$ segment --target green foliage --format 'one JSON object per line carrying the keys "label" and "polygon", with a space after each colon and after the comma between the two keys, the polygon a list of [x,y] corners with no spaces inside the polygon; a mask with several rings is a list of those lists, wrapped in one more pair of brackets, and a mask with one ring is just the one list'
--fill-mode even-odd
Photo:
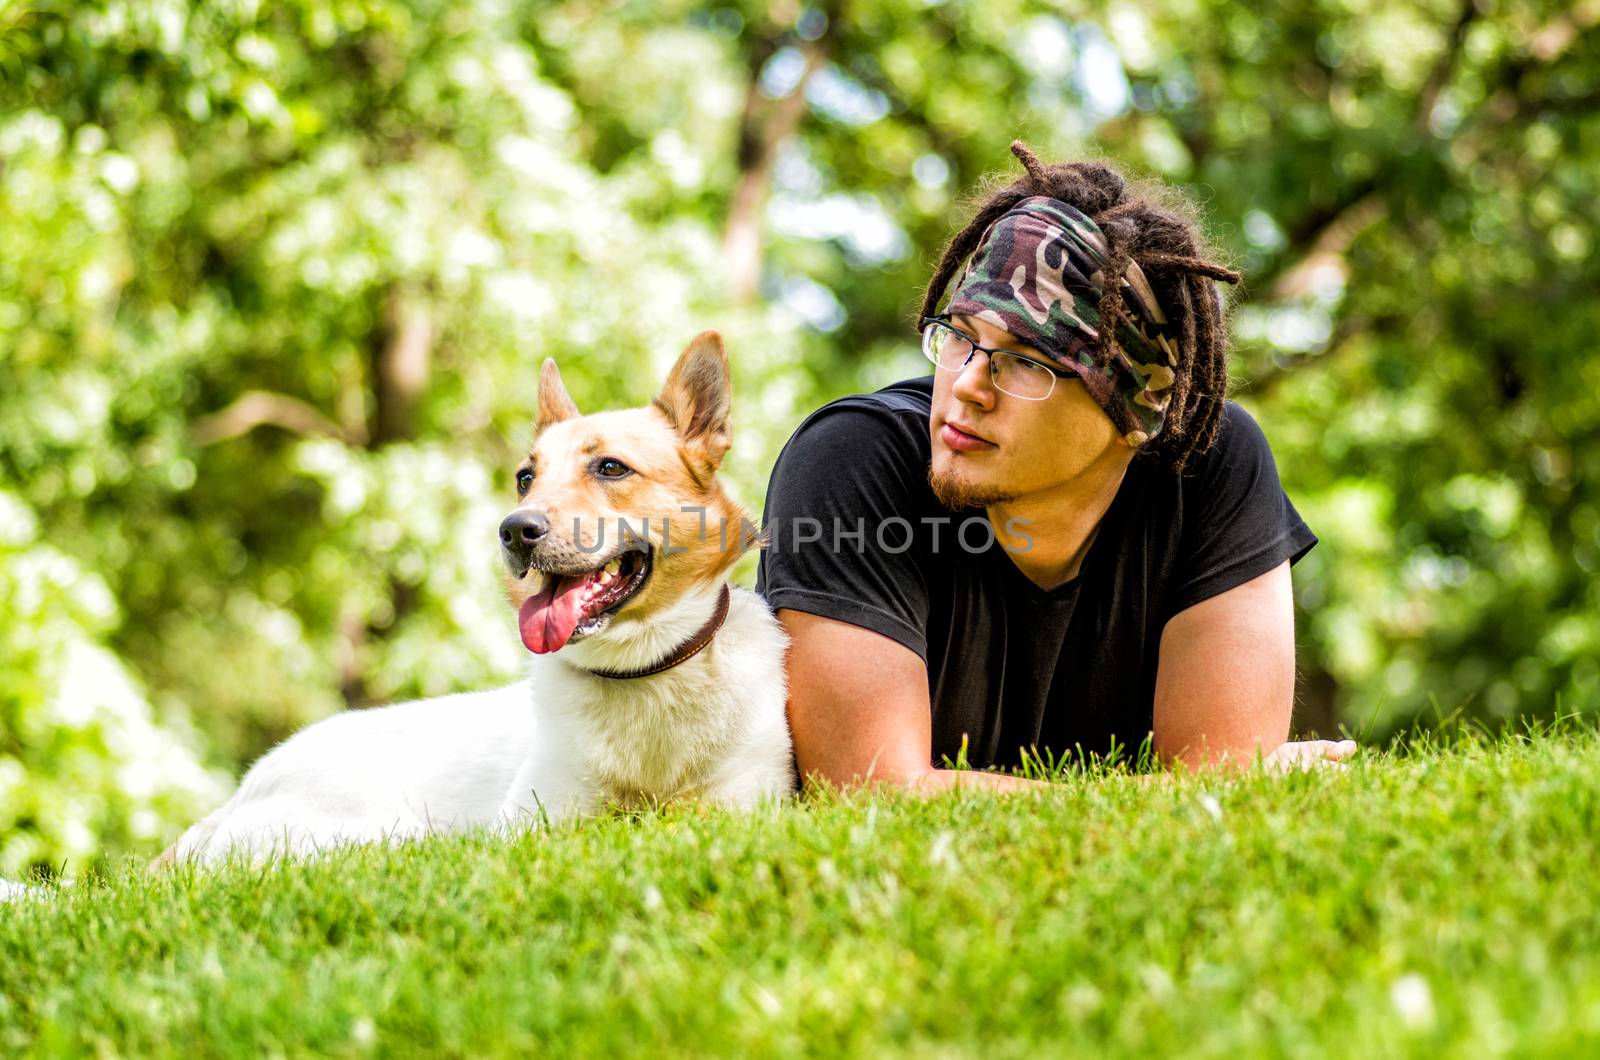
{"label": "green foliage", "polygon": [[1590,895],[1600,804],[1600,739],[1571,727],[1557,738],[1486,740],[1358,760],[1348,772],[1284,778],[1083,776],[1033,798],[958,793],[925,800],[859,796],[745,815],[684,811],[607,819],[513,840],[468,837],[336,853],[312,865],[152,877],[136,871],[6,906],[0,921],[0,1049],[55,1054],[325,1054],[761,1056],[1314,1055],[1405,1056],[1592,1055],[1600,1041],[1600,928]]}
{"label": "green foliage", "polygon": [[149,845],[185,826],[227,792],[225,778],[200,767],[192,735],[155,725],[147,699],[121,661],[103,643],[104,632],[115,625],[118,609],[104,581],[52,546],[38,541],[35,517],[14,496],[0,491],[0,656],[6,660],[0,671],[0,875],[15,876],[28,867],[67,858],[79,866],[103,859],[105,846],[120,849]]}
{"label": "green foliage", "polygon": [[[961,198],[1022,135],[1046,158],[1100,153],[1186,190],[1248,279],[1236,316],[1240,393],[1272,438],[1285,484],[1324,542],[1297,570],[1305,725],[1382,736],[1455,711],[1496,721],[1600,705],[1600,610],[1592,575],[1600,559],[1596,264],[1600,44],[1595,5],[1401,3],[1068,5],[1012,0],[797,5],[386,0],[0,2],[0,476],[47,546],[116,602],[83,628],[145,689],[156,724],[198,732],[206,760],[235,769],[298,725],[343,707],[505,680],[520,658],[496,585],[494,530],[527,429],[538,361],[555,355],[583,408],[642,402],[686,340],[708,325],[725,332],[736,371],[734,491],[754,510],[778,447],[805,413],[828,398],[924,370],[907,327],[936,249],[961,218]],[[29,744],[27,785],[51,783],[52,757]],[[48,865],[84,848],[47,843],[29,857]],[[94,611],[66,589],[50,615]]]}

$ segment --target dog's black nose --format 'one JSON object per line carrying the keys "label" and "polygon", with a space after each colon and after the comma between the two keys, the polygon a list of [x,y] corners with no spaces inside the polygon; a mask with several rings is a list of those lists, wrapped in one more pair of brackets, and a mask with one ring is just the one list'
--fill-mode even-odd
{"label": "dog's black nose", "polygon": [[520,510],[508,516],[501,524],[499,534],[505,555],[513,568],[518,571],[525,571],[531,564],[531,558],[534,547],[549,532],[549,520],[542,513]]}

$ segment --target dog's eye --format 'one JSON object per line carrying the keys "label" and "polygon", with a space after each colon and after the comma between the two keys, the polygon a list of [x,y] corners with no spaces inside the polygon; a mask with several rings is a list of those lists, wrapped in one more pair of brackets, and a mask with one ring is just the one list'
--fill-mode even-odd
{"label": "dog's eye", "polygon": [[534,479],[534,475],[532,471],[528,469],[523,469],[518,472],[516,476],[516,488],[519,496],[524,494],[530,489]]}
{"label": "dog's eye", "polygon": [[595,474],[603,478],[620,478],[632,473],[632,469],[614,458],[600,458],[594,465],[593,469]]}

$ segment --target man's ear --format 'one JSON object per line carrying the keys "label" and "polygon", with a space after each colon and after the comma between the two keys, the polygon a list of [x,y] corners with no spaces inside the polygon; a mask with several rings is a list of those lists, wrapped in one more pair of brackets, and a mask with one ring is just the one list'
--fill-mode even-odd
{"label": "man's ear", "polygon": [[580,413],[565,388],[555,361],[548,357],[543,363],[541,370],[536,429],[541,430],[553,423],[578,417]]}
{"label": "man's ear", "polygon": [[686,451],[714,472],[731,445],[730,409],[731,385],[727,359],[719,333],[706,330],[694,338],[680,356],[654,403],[678,432]]}

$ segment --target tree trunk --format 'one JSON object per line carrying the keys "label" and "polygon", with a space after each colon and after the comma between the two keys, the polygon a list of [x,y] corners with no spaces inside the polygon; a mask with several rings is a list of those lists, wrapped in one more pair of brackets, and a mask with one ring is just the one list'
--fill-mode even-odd
{"label": "tree trunk", "polygon": [[773,40],[760,41],[751,54],[750,77],[740,128],[738,145],[740,177],[732,195],[724,235],[724,257],[732,299],[735,303],[750,303],[758,294],[762,259],[762,214],[770,189],[772,171],[781,148],[795,136],[806,109],[805,90],[812,76],[827,60],[831,40],[840,15],[837,3],[824,6],[828,26],[818,38],[800,45],[805,61],[802,75],[793,91],[778,100],[765,100],[760,89],[760,73],[777,49]]}
{"label": "tree trunk", "polygon": [[429,381],[433,335],[432,314],[426,302],[415,290],[403,285],[395,285],[387,294],[373,349],[372,382],[374,401],[369,437],[372,448],[414,437],[416,428],[416,407]]}
{"label": "tree trunk", "polygon": [[[395,284],[386,292],[380,320],[372,338],[370,376],[373,403],[367,428],[366,448],[373,449],[414,438],[417,430],[417,409],[430,381],[434,329],[432,312],[423,292],[409,284]],[[347,607],[338,618],[342,642],[337,663],[339,690],[350,709],[371,705],[372,695],[363,675],[365,649],[371,639],[385,634],[371,625],[369,613]],[[396,622],[415,605],[415,594],[391,578],[389,589]]]}

